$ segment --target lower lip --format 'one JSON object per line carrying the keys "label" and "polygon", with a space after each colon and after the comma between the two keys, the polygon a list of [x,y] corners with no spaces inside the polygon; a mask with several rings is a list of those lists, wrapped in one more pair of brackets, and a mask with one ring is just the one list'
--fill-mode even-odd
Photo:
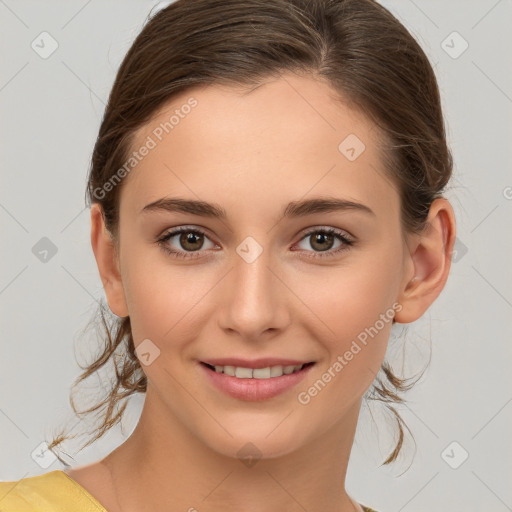
{"label": "lower lip", "polygon": [[222,373],[215,372],[200,362],[200,366],[207,376],[216,387],[227,394],[237,399],[249,401],[258,401],[272,398],[292,388],[302,381],[314,365],[312,364],[295,373],[265,379],[247,378],[238,378]]}

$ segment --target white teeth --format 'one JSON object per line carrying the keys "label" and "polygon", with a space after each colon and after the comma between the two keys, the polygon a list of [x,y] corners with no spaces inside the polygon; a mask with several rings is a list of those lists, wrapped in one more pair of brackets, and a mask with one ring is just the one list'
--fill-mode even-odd
{"label": "white teeth", "polygon": [[242,367],[228,366],[223,366],[215,365],[215,371],[218,373],[224,373],[230,376],[234,376],[238,378],[245,378],[266,379],[290,374],[298,371],[302,369],[304,365],[294,365],[284,366],[280,365],[269,367],[255,369]]}
{"label": "white teeth", "polygon": [[[222,371],[222,367],[219,368],[221,368],[220,373],[224,373],[231,376],[235,376],[235,367],[233,366],[224,366]],[[216,371],[218,371],[216,366]]]}
{"label": "white teeth", "polygon": [[265,367],[267,368],[255,369],[252,372],[252,374],[253,378],[260,379],[265,379],[270,378],[271,374],[271,368],[269,367]]}
{"label": "white teeth", "polygon": [[235,376],[238,378],[252,378],[253,370],[249,368],[237,367],[236,366],[235,372]]}
{"label": "white teeth", "polygon": [[270,367],[270,377],[274,377],[281,376],[283,373],[283,366],[279,365],[280,366],[276,366]]}

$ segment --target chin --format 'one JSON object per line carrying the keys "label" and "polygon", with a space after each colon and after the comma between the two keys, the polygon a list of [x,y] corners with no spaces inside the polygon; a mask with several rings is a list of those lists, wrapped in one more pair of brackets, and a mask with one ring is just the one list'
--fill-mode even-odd
{"label": "chin", "polygon": [[271,425],[266,422],[263,424],[253,420],[251,428],[237,430],[228,427],[227,429],[233,437],[226,434],[212,439],[211,435],[202,441],[208,445],[211,450],[226,457],[239,459],[244,463],[249,461],[248,466],[250,468],[250,461],[256,461],[260,459],[274,459],[288,455],[300,449],[303,445],[301,436],[297,435],[297,432],[291,432],[289,427],[278,426],[282,418]]}

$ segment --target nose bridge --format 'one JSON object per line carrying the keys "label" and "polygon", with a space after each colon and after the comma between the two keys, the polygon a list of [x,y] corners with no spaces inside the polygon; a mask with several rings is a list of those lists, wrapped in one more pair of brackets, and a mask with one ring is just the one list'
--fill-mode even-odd
{"label": "nose bridge", "polygon": [[271,253],[252,237],[247,237],[236,247],[236,254],[233,254],[233,269],[229,275],[225,300],[221,301],[220,324],[222,328],[237,331],[243,338],[255,338],[267,330],[283,328],[288,318],[286,311],[285,299],[279,285],[279,281],[274,275],[275,269],[272,269],[274,259]]}

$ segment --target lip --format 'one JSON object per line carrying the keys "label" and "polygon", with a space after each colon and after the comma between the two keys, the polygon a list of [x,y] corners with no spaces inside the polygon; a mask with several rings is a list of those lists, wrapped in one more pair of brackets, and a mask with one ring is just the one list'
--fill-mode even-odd
{"label": "lip", "polygon": [[[224,393],[236,399],[247,401],[260,401],[272,398],[290,390],[303,380],[309,372],[315,365],[314,361],[298,372],[290,374],[285,374],[279,377],[274,377],[266,379],[246,378],[239,378],[214,371],[207,366],[205,361],[199,363],[199,367],[209,381],[218,389]],[[213,361],[222,366],[241,366],[251,368],[264,368],[267,366],[276,366],[280,364],[308,364],[299,361],[295,362],[291,360],[277,359],[268,359],[254,360],[250,361],[237,359],[217,359],[209,361]],[[236,360],[238,364],[230,364]],[[260,366],[248,366],[256,364]],[[281,361],[275,364],[274,361]],[[229,360],[229,364],[224,362]],[[269,360],[272,364],[268,364]],[[219,361],[223,362],[221,365]]]}
{"label": "lip", "polygon": [[313,361],[304,360],[304,361],[288,359],[272,358],[262,358],[250,360],[239,358],[217,358],[213,359],[207,359],[200,361],[213,366],[232,366],[257,369],[280,365],[284,366],[299,365],[306,364]]}

